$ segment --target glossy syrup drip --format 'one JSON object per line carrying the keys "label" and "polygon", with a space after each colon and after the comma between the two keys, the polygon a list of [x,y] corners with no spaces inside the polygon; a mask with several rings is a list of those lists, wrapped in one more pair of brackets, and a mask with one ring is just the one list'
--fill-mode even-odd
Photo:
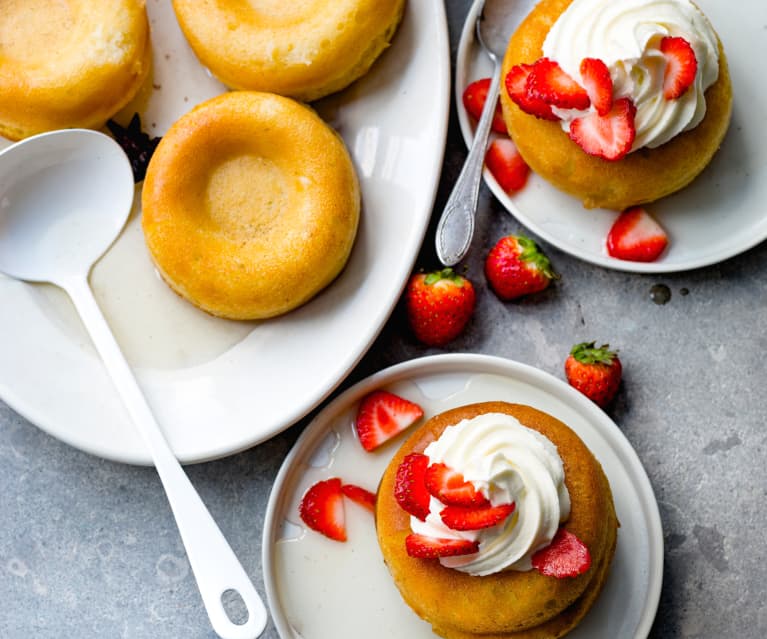
{"label": "glossy syrup drip", "polygon": [[653,302],[658,305],[664,305],[670,301],[671,297],[671,292],[668,286],[664,284],[655,284],[650,290],[650,297]]}

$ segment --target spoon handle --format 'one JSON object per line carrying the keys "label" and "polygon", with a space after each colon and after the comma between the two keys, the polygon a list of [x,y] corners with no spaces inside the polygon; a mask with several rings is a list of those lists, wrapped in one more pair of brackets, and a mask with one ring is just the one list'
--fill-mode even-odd
{"label": "spoon handle", "polygon": [[461,261],[468,251],[473,237],[475,216],[487,142],[499,93],[501,66],[496,60],[494,67],[492,78],[482,114],[477,126],[472,144],[461,172],[455,184],[438,223],[436,231],[436,252],[441,263],[446,266],[452,266]]}
{"label": "spoon handle", "polygon": [[[206,609],[214,630],[222,639],[255,639],[263,632],[267,617],[264,605],[248,576],[168,445],[155,418],[96,301],[86,279],[77,278],[60,283],[70,296],[133,422],[140,432],[150,452],[169,501]],[[248,609],[248,621],[243,624],[235,624],[229,618],[223,606],[222,595],[231,590],[238,592]]]}

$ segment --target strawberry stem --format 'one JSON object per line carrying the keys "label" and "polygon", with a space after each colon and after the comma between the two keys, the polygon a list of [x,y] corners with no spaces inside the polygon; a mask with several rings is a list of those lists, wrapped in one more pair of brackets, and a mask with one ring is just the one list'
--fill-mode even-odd
{"label": "strawberry stem", "polygon": [[577,344],[572,348],[570,354],[578,361],[584,364],[594,364],[599,363],[608,365],[612,365],[613,361],[617,355],[617,351],[613,351],[609,349],[609,344],[604,344],[600,347],[596,347],[594,341],[590,342],[585,342]]}
{"label": "strawberry stem", "polygon": [[533,263],[537,269],[550,279],[559,279],[559,275],[554,269],[549,259],[539,248],[535,241],[525,236],[516,236],[516,240],[521,250],[519,258],[521,261],[525,261]]}
{"label": "strawberry stem", "polygon": [[458,284],[460,284],[462,280],[461,276],[454,273],[453,269],[449,267],[427,274],[423,282],[427,285],[431,285],[443,280],[450,280]]}

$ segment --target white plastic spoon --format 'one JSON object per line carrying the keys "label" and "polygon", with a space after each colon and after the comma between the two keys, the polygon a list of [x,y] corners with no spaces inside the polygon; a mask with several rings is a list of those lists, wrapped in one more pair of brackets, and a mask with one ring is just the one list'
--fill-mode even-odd
{"label": "white plastic spoon", "polygon": [[[69,294],[129,414],[149,449],[167,495],[205,606],[215,632],[224,639],[255,639],[263,632],[267,619],[265,607],[249,578],[169,447],[136,380],[96,302],[88,283],[91,268],[118,236],[130,213],[134,191],[131,167],[123,151],[112,138],[94,131],[74,129],[47,133],[24,140],[0,152],[0,272],[14,278],[30,282],[48,282],[59,286]],[[224,609],[222,595],[231,590],[238,592],[248,609],[248,620],[242,624],[232,623]]]}

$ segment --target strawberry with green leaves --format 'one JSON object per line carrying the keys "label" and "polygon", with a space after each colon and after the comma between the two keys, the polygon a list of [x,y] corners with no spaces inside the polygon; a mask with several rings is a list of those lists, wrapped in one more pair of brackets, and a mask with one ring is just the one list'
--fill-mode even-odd
{"label": "strawberry with green leaves", "polygon": [[405,299],[409,323],[417,339],[425,344],[432,346],[443,346],[460,335],[473,314],[476,298],[473,285],[469,280],[453,272],[450,267],[430,273],[418,273],[412,276],[406,288]]}
{"label": "strawberry with green leaves", "polygon": [[601,407],[607,406],[614,397],[620,384],[622,373],[622,366],[615,350],[610,350],[608,343],[596,348],[595,342],[585,342],[577,344],[573,347],[565,363],[565,373],[569,384],[578,390]]}
{"label": "strawberry with green leaves", "polygon": [[533,240],[527,237],[510,235],[500,239],[489,253],[485,262],[485,275],[492,289],[500,299],[507,301],[543,290],[549,286],[551,280],[559,277],[553,268],[550,261]]}

